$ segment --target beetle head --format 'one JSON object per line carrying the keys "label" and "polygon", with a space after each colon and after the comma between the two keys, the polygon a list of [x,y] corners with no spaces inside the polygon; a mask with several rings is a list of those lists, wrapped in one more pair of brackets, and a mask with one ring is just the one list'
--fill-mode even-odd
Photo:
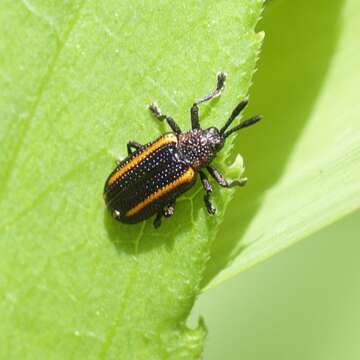
{"label": "beetle head", "polygon": [[210,127],[210,128],[204,130],[204,137],[206,140],[206,145],[210,147],[211,150],[215,153],[221,150],[224,144],[224,137],[223,135],[218,129],[214,127]]}

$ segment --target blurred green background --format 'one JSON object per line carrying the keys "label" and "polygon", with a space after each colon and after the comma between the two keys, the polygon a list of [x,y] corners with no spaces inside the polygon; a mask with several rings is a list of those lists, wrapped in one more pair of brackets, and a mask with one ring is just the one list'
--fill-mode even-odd
{"label": "blurred green background", "polygon": [[200,315],[204,316],[209,332],[205,348],[205,360],[225,359],[260,360],[264,359],[289,360],[352,360],[360,358],[360,280],[359,263],[360,243],[359,235],[360,211],[354,214],[299,243],[286,251],[224,284],[203,294],[197,302],[192,314],[195,319]]}
{"label": "blurred green background", "polygon": [[[351,214],[323,228],[287,250],[211,290],[201,295],[192,312],[191,323],[201,315],[205,318],[209,333],[205,349],[204,360],[227,359],[260,360],[264,359],[289,360],[349,360],[360,359],[360,273],[359,268],[360,238],[359,234],[360,212],[348,207],[344,212]],[[306,129],[307,124],[326,108],[322,102],[328,92],[338,101],[329,101],[328,108],[334,109],[337,114],[347,113],[350,121],[356,122],[359,103],[350,96],[354,92],[341,90],[349,78],[359,78],[359,68],[350,65],[359,57],[358,41],[349,46],[360,20],[360,6],[354,1],[296,1],[274,0],[266,3],[263,19],[257,28],[266,32],[265,41],[251,93],[251,112],[260,110],[266,113],[264,120],[279,128],[279,135],[273,139],[273,148],[266,151],[262,148],[267,135],[259,133],[238,139],[240,144],[256,141],[260,149],[255,154],[243,152],[245,160],[250,166],[261,153],[266,157],[269,153],[282,163],[292,156],[292,144]],[[225,248],[226,234],[233,232],[238,222],[244,220],[236,209],[239,203],[253,201],[245,196],[236,198],[225,221],[223,233],[214,245],[213,256],[221,255]],[[281,172],[272,171],[272,164],[268,161],[264,165],[270,177],[266,181],[270,190],[282,176]],[[251,197],[264,186],[250,168],[247,172],[253,186]],[[293,125],[287,133],[281,133],[286,116]],[[327,133],[320,131],[318,141],[323,143]],[[331,191],[333,197],[344,189],[339,187]],[[301,149],[308,152],[315,144],[308,144]],[[216,266],[210,262],[210,274],[217,271]],[[323,213],[319,212],[311,221],[319,221]],[[346,166],[352,159],[346,158],[341,165]],[[336,119],[329,117],[328,124],[334,124]],[[358,128],[354,127],[352,134],[358,134]],[[289,200],[293,200],[293,194],[288,192]],[[332,208],[329,203],[324,212]],[[309,222],[304,222],[303,227],[309,226]],[[335,142],[334,138],[327,139]]]}
{"label": "blurred green background", "polygon": [[257,30],[265,32],[264,44],[250,91],[250,104],[247,114],[260,113],[265,117],[255,130],[240,133],[236,140],[235,155],[237,150],[244,156],[246,172],[249,181],[245,191],[237,191],[227,212],[216,240],[212,248],[212,255],[203,283],[209,288],[219,284],[251,266],[344,217],[360,207],[360,111],[358,91],[360,79],[360,43],[358,37],[360,30],[360,2],[356,0],[333,1],[321,0],[314,2],[299,0],[273,0],[266,3],[262,21],[258,22]]}

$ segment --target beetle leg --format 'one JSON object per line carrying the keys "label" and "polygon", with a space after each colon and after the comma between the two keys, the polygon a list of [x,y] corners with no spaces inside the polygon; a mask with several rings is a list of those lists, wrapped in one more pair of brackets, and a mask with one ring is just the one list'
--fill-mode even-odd
{"label": "beetle leg", "polygon": [[166,120],[169,126],[175,133],[179,134],[181,133],[181,129],[180,128],[174,120],[173,118],[166,115],[162,114],[160,109],[157,104],[153,103],[149,105],[149,110],[154,114],[157,119],[162,120],[160,121]]}
{"label": "beetle leg", "polygon": [[163,214],[161,211],[159,212],[158,212],[154,220],[153,225],[155,229],[159,228],[161,224],[161,218]]}
{"label": "beetle leg", "polygon": [[191,119],[192,129],[198,129],[200,128],[199,117],[199,109],[196,103],[195,102],[191,108]]}
{"label": "beetle leg", "polygon": [[220,71],[217,75],[217,84],[216,89],[207,95],[201,98],[194,103],[191,108],[191,117],[192,129],[199,129],[200,127],[199,118],[199,114],[198,116],[199,110],[198,105],[204,102],[208,101],[221,95],[222,90],[223,90],[226,78],[226,74]]}
{"label": "beetle leg", "polygon": [[143,146],[137,142],[133,141],[129,141],[127,145],[128,156],[129,155],[131,155],[133,153],[132,148],[136,150],[138,150],[142,148]]}
{"label": "beetle leg", "polygon": [[220,172],[215,168],[211,166],[207,166],[207,169],[212,177],[215,179],[220,186],[228,188],[230,187],[237,186],[243,186],[246,184],[247,180],[245,177],[238,180],[233,180],[235,181],[228,182]]}
{"label": "beetle leg", "polygon": [[174,214],[176,202],[174,201],[172,202],[163,208],[163,214],[165,217],[169,217],[173,215]]}
{"label": "beetle leg", "polygon": [[199,173],[203,187],[205,191],[204,200],[205,205],[209,214],[214,214],[216,211],[215,207],[211,204],[210,199],[210,195],[212,191],[212,188],[205,173],[201,171],[199,171]]}
{"label": "beetle leg", "polygon": [[[131,155],[133,153],[132,148],[136,150],[138,150],[142,148],[143,146],[140,144],[134,141],[129,141],[127,145],[127,149],[128,155]],[[120,165],[123,161],[124,160],[118,159],[116,160],[115,161],[116,165]]]}
{"label": "beetle leg", "polygon": [[155,228],[156,228],[160,227],[161,223],[161,220],[162,216],[167,217],[169,217],[173,215],[174,214],[176,202],[174,201],[173,201],[162,209],[162,211],[158,212],[154,220],[153,224]]}

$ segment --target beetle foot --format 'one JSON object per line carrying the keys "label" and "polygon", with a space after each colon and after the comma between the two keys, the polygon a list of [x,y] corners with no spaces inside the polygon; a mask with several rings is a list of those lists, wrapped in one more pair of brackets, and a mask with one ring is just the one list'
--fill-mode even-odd
{"label": "beetle foot", "polygon": [[216,213],[216,209],[209,200],[208,195],[207,193],[204,197],[204,201],[208,212],[209,214],[214,215]]}
{"label": "beetle foot", "polygon": [[160,213],[159,212],[156,216],[155,221],[154,219],[153,225],[155,229],[159,228],[161,224],[161,220],[162,214]]}

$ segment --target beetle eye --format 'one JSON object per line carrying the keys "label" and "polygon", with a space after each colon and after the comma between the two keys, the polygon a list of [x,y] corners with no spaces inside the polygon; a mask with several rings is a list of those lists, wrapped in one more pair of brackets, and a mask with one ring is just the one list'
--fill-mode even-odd
{"label": "beetle eye", "polygon": [[214,142],[213,145],[213,149],[217,151],[221,149],[223,145],[220,139],[217,140],[219,141]]}

